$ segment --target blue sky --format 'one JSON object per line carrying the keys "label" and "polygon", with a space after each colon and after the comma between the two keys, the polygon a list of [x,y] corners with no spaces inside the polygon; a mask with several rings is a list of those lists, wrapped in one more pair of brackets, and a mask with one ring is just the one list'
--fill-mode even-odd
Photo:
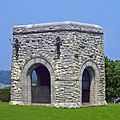
{"label": "blue sky", "polygon": [[76,21],[80,22],[97,24],[103,27],[104,31],[104,38],[105,54],[111,59],[120,59],[120,7],[120,0],[0,0],[0,69],[7,70],[7,69],[11,69],[11,54],[12,48],[9,42],[9,38],[13,39],[12,38],[12,29],[14,25],[22,24],[37,23],[51,22],[60,21]]}

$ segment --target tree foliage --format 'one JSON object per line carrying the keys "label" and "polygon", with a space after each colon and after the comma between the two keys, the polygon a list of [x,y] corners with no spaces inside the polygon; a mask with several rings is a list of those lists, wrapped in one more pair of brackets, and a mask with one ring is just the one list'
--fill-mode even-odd
{"label": "tree foliage", "polygon": [[5,102],[9,102],[10,100],[10,89],[11,91],[10,87],[5,87],[7,88],[0,89],[0,101]]}
{"label": "tree foliage", "polygon": [[120,60],[110,60],[109,58],[105,57],[105,68],[106,82],[106,98],[107,102],[113,102],[114,100],[115,99],[120,96]]}

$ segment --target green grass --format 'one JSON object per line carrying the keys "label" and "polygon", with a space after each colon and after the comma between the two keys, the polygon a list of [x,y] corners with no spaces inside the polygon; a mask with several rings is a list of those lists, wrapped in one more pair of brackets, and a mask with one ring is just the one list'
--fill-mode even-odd
{"label": "green grass", "polygon": [[0,103],[0,120],[120,120],[120,105],[118,105],[110,104],[106,106],[96,107],[77,108],[72,109],[62,108],[54,108],[42,106],[17,106],[19,105],[14,106],[10,105],[7,103]]}

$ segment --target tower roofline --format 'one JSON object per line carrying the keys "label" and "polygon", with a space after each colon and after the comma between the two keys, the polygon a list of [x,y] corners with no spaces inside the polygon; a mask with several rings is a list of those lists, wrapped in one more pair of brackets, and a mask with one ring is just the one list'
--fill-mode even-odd
{"label": "tower roofline", "polygon": [[98,25],[94,24],[84,23],[72,21],[60,21],[62,22],[57,22],[43,23],[32,24],[20,25],[15,25],[14,28],[21,27],[31,28],[36,27],[47,26],[60,25],[72,25],[85,26],[97,28],[101,28],[102,30],[102,27]]}

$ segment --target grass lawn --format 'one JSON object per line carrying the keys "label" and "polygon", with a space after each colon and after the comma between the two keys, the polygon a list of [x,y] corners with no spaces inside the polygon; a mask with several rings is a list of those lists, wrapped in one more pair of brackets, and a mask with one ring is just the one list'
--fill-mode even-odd
{"label": "grass lawn", "polygon": [[40,106],[14,106],[10,105],[7,103],[0,103],[0,120],[120,120],[120,105],[118,105],[110,104],[106,106],[96,107],[78,108],[74,109],[60,108],[55,108]]}

